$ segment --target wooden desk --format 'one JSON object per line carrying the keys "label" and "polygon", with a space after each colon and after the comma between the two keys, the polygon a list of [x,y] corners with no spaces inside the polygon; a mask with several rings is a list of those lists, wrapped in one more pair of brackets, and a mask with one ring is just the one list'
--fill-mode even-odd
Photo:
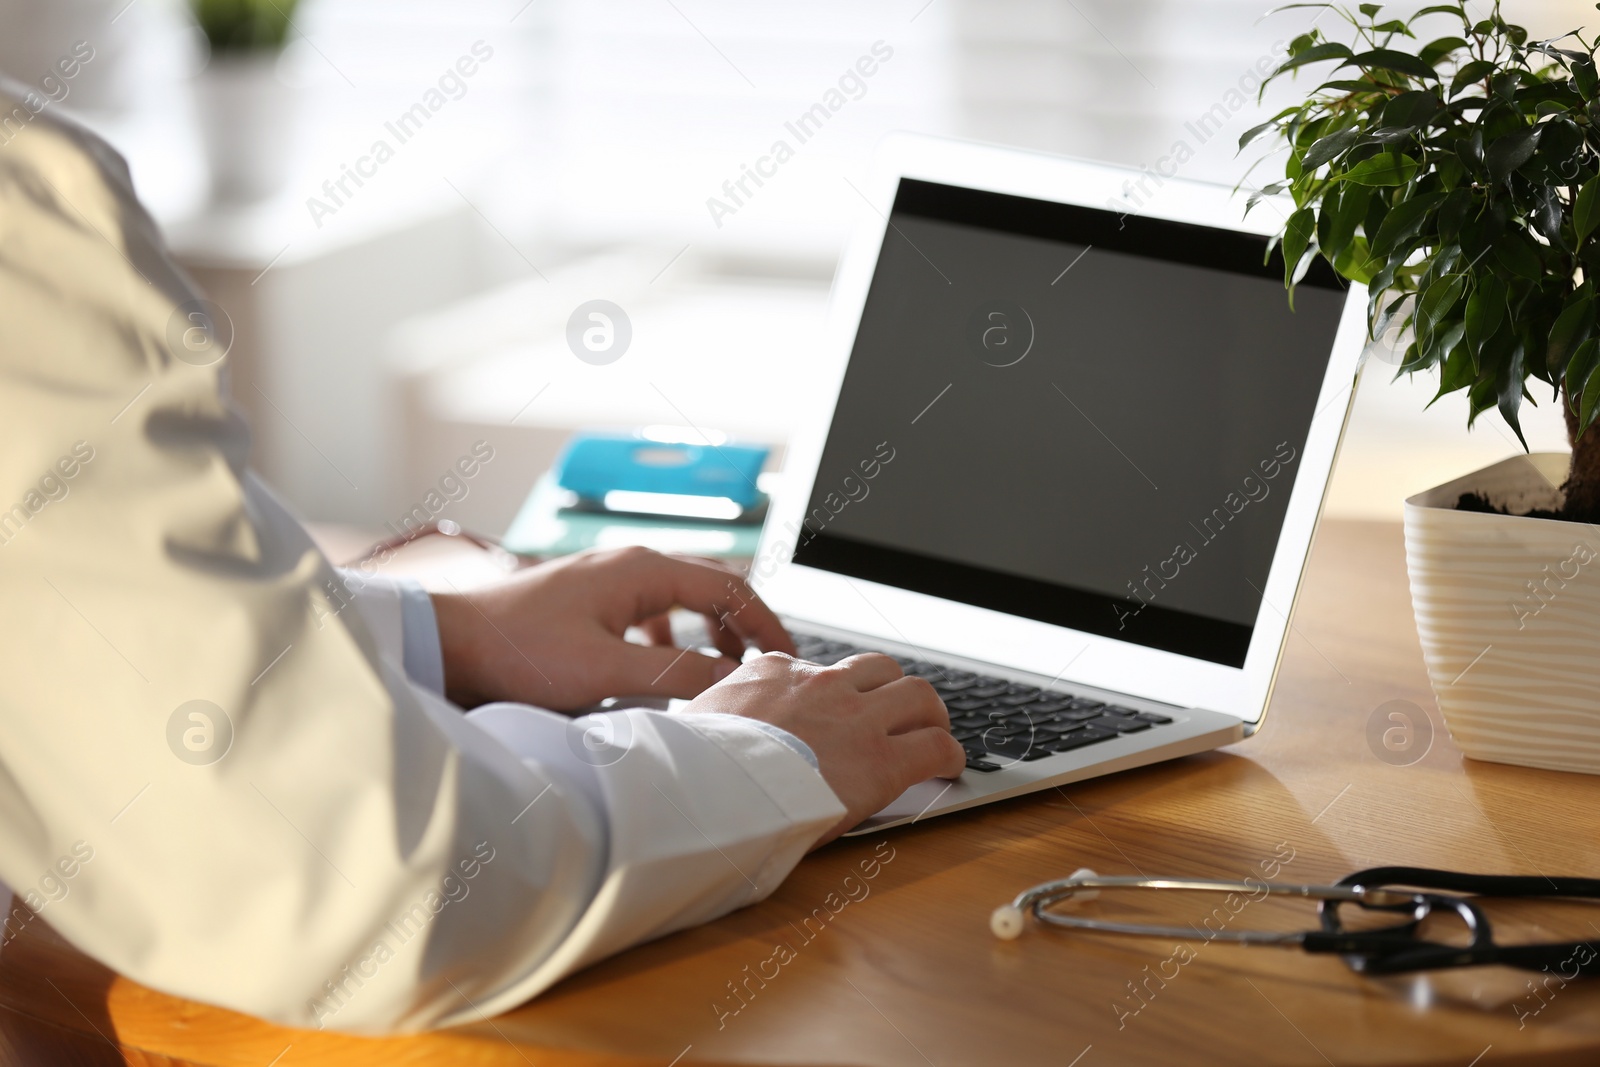
{"label": "wooden desk", "polygon": [[[987,931],[988,912],[1023,887],[1086,865],[1104,873],[1175,873],[1239,878],[1292,851],[1281,877],[1314,882],[1380,863],[1600,876],[1600,778],[1465,762],[1440,729],[1425,757],[1409,767],[1380,761],[1366,740],[1373,709],[1397,699],[1432,708],[1411,617],[1397,525],[1329,522],[1316,548],[1274,704],[1261,734],[1227,750],[1044,793],[863,840],[838,843],[807,859],[770,900],[713,924],[644,946],[574,977],[519,1011],[451,1032],[380,1041],[278,1029],[238,1015],[160,995],[110,974],[53,938],[38,921],[0,954],[0,1063],[118,1063],[296,1067],[344,1063],[505,1065],[876,1064],[1306,1064],[1595,1064],[1600,1046],[1600,982],[1559,986],[1535,999],[1525,974],[1491,968],[1408,979],[1357,979],[1336,959],[1193,939],[1186,959],[1172,942],[1030,930],[1019,942],[999,943]],[[810,940],[798,929],[883,841],[894,858]],[[795,953],[733,1016],[728,982],[744,982],[783,940]],[[1263,901],[1240,913],[1236,923],[1304,918]],[[1582,937],[1589,919],[1570,916],[1559,932]],[[1188,902],[1196,922],[1216,903]]]}

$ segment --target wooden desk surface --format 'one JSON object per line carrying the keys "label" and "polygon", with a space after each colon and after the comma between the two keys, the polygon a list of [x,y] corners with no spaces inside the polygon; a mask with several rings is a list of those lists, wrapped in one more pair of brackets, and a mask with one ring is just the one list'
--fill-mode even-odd
{"label": "wooden desk surface", "polygon": [[[1339,1064],[1594,1064],[1600,1056],[1600,982],[1529,986],[1530,976],[1498,968],[1381,981],[1354,977],[1340,961],[1289,950],[1037,931],[1003,944],[987,933],[988,912],[1023,887],[1088,865],[1102,873],[1166,873],[1241,878],[1286,855],[1281,879],[1331,881],[1356,868],[1392,863],[1486,871],[1600,876],[1600,779],[1463,761],[1438,722],[1430,750],[1411,766],[1380,761],[1367,739],[1374,710],[1396,699],[1433,709],[1410,614],[1398,525],[1329,522],[1318,539],[1273,706],[1261,734],[1226,750],[1032,796],[867,839],[838,843],[807,859],[770,900],[713,924],[644,946],[568,980],[520,1011],[446,1033],[382,1041],[289,1030],[156,993],[115,976],[68,948],[37,921],[0,954],[0,1064],[117,1063],[294,1067],[331,1064],[909,1064]],[[1250,903],[1230,926],[1304,919],[1303,906]],[[844,881],[874,853],[889,858],[871,881]],[[1556,931],[1582,937],[1590,920],[1574,907]],[[1183,916],[1198,923],[1217,902],[1189,899]],[[742,1002],[729,991],[759,969],[770,978],[750,981]],[[768,963],[780,941],[793,950],[785,964]]]}

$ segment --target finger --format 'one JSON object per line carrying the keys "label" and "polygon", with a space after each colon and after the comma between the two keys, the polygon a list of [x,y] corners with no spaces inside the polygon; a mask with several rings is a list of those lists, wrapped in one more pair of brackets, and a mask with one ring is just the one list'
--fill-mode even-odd
{"label": "finger", "polygon": [[857,690],[863,692],[874,690],[903,677],[903,671],[894,659],[879,653],[861,653],[845,658],[834,665],[833,670],[842,671]]}
{"label": "finger", "polygon": [[896,766],[905,769],[908,781],[913,783],[935,777],[950,779],[958,778],[966,767],[966,753],[946,728],[930,727],[898,735],[891,740],[891,748]]}
{"label": "finger", "polygon": [[713,645],[725,655],[737,661],[741,659],[745,650],[745,640],[732,626],[725,624],[723,616],[705,615],[705,620],[707,633]]}
{"label": "finger", "polygon": [[740,665],[738,660],[723,656],[708,656],[690,649],[677,649],[670,646],[625,645],[619,655],[612,686],[620,696],[663,696],[690,699],[729,675]]}
{"label": "finger", "polygon": [[949,717],[947,709],[931,685],[923,679],[915,677],[903,677],[881,686],[871,694],[872,705],[883,718],[884,727],[891,734],[899,734],[929,727],[949,730]]}
{"label": "finger", "polygon": [[659,646],[667,646],[675,644],[670,618],[666,613],[642,621],[639,626],[651,644]]}
{"label": "finger", "polygon": [[660,572],[653,593],[658,596],[665,592],[671,596],[671,602],[656,610],[664,610],[676,603],[692,611],[717,618],[721,624],[742,639],[753,642],[763,651],[778,651],[793,655],[797,651],[791,638],[777,617],[760,598],[746,580],[724,565],[697,557],[658,556],[669,568]]}

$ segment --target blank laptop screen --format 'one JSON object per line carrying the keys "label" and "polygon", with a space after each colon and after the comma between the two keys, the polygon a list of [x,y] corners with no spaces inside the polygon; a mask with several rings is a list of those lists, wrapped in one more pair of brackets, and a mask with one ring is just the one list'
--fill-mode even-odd
{"label": "blank laptop screen", "polygon": [[1232,666],[1243,664],[1345,299],[1342,284],[1320,259],[1298,287],[1292,310],[1284,290],[1281,257],[1256,235],[905,179],[900,184],[793,559],[801,564]]}

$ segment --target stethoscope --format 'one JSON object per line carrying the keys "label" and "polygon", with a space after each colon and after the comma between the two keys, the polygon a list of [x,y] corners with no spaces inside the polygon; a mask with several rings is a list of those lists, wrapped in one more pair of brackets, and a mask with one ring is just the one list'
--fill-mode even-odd
{"label": "stethoscope", "polygon": [[[1494,964],[1537,970],[1556,965],[1565,974],[1600,974],[1600,940],[1503,946],[1495,944],[1491,924],[1473,898],[1557,898],[1600,901],[1600,879],[1565,877],[1478,875],[1393,865],[1355,872],[1333,885],[1163,877],[1102,876],[1083,868],[1068,878],[1033,886],[990,914],[990,930],[1003,941],[1020,938],[1029,915],[1043,924],[1102,933],[1296,947],[1306,952],[1339,954],[1358,974],[1385,975],[1454,967]],[[1257,900],[1267,895],[1317,900],[1321,929],[1292,931],[1218,930],[1091,918],[1061,910],[1096,898],[1105,889],[1181,890],[1237,894]],[[1455,915],[1471,936],[1465,946],[1429,941],[1417,936],[1422,922],[1437,911]],[[1397,917],[1395,922],[1370,929],[1348,930],[1340,920],[1340,907],[1347,904]]]}

